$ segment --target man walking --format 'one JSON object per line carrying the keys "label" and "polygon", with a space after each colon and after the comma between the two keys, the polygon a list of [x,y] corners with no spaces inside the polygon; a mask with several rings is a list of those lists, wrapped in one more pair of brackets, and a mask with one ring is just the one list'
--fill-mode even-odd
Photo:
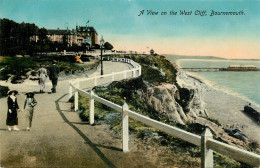
{"label": "man walking", "polygon": [[56,64],[56,60],[54,60],[53,59],[52,64],[50,68],[50,73],[49,77],[52,82],[52,93],[56,93],[56,88],[58,80],[59,70],[59,69]]}

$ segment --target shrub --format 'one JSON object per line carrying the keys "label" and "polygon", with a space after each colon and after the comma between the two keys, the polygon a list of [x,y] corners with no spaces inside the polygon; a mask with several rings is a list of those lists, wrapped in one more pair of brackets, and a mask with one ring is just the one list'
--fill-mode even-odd
{"label": "shrub", "polygon": [[251,151],[256,151],[259,147],[259,143],[255,141],[250,143],[249,142],[249,147]]}
{"label": "shrub", "polygon": [[0,84],[0,98],[7,97],[7,94],[9,90],[9,88],[5,86],[1,86]]}
{"label": "shrub", "polygon": [[36,63],[30,58],[24,58],[10,57],[6,59],[5,59],[3,63],[3,65],[7,66],[2,70],[1,74],[5,76],[9,76],[7,75],[10,74],[20,76],[25,76],[27,72],[31,70],[36,68],[40,66]]}
{"label": "shrub", "polygon": [[31,71],[31,75],[33,76],[37,76],[38,72],[36,71]]}
{"label": "shrub", "polygon": [[[145,71],[143,71],[145,67],[144,66],[148,67],[153,65],[159,69],[161,69],[166,75],[163,80],[163,82],[171,83],[175,83],[176,85],[176,74],[177,70],[176,69],[172,64],[171,62],[167,60],[164,56],[156,56],[144,55],[140,55],[128,54],[130,55],[124,54],[126,55],[110,55],[113,57],[119,57],[128,58],[133,60],[138,63],[142,65],[142,75],[147,77],[151,75],[148,75],[153,73],[149,71],[152,71],[156,73],[155,75],[159,75],[160,71],[158,70],[150,70],[153,68],[150,68]],[[157,81],[158,83],[162,80],[161,78],[163,77],[159,77],[159,81]],[[143,79],[146,80],[146,78]],[[147,74],[148,73],[150,74]]]}

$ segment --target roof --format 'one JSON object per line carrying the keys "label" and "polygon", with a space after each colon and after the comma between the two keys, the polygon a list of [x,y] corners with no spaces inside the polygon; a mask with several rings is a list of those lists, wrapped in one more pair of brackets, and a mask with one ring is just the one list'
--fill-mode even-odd
{"label": "roof", "polygon": [[54,34],[57,35],[66,35],[73,34],[71,30],[65,29],[66,30],[58,29],[48,29],[47,32],[48,30],[48,35]]}
{"label": "roof", "polygon": [[97,34],[98,34],[95,29],[94,27],[90,27],[81,26],[77,27],[77,31],[82,32],[93,32]]}

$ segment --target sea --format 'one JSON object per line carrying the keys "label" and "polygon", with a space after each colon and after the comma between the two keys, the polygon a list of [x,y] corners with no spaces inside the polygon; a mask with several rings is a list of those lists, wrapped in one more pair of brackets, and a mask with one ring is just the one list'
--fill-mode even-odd
{"label": "sea", "polygon": [[[260,107],[260,71],[216,71],[190,71],[190,73],[195,75],[208,84],[214,87],[222,90],[231,94],[238,96],[259,107]],[[183,68],[226,68],[231,65],[253,65],[260,69],[260,60],[242,60],[210,59],[178,59],[174,60],[177,65]]]}

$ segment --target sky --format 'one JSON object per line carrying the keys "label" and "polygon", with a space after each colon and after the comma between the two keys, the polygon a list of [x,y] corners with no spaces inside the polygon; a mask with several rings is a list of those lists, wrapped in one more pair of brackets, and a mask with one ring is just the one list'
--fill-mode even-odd
{"label": "sky", "polygon": [[[131,50],[141,52],[149,52],[150,49],[154,49],[157,54],[169,54],[199,56],[213,56],[229,58],[246,59],[260,59],[260,0],[245,1],[233,0],[228,1],[220,0],[212,0],[208,1],[202,0],[121,0],[98,0],[94,1],[90,0],[0,0],[0,18],[7,18],[19,22],[34,23],[39,27],[44,27],[47,29],[54,29],[58,28],[63,29],[67,28],[71,29],[75,28],[77,23],[80,26],[85,26],[87,21],[89,20],[88,26],[92,26],[97,30],[99,41],[102,35],[104,40],[109,42],[114,46],[116,50]],[[243,11],[243,15],[228,16],[220,15],[209,16],[213,10],[219,12],[236,12]],[[181,15],[179,11],[184,11],[188,12],[192,11],[191,15]],[[207,16],[196,15],[200,11],[206,11]],[[148,15],[149,10],[159,13],[156,15]],[[170,10],[178,13],[175,15],[170,15]],[[139,17],[140,11],[145,11]],[[162,12],[168,13],[162,16]]]}

